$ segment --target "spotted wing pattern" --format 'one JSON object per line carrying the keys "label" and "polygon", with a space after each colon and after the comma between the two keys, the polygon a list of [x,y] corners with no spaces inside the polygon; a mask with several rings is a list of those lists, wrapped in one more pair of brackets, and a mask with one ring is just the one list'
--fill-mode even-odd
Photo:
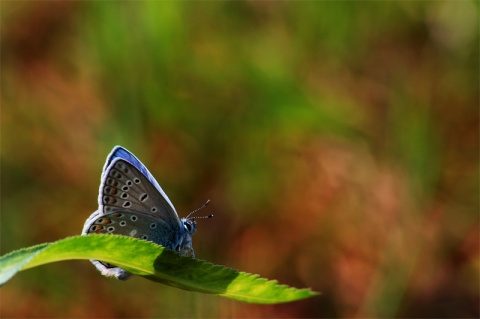
{"label": "spotted wing pattern", "polygon": [[123,159],[115,159],[105,172],[100,188],[99,200],[100,208],[105,214],[118,211],[137,212],[153,216],[163,221],[175,231],[181,231],[181,222],[173,208],[152,183],[135,166]]}

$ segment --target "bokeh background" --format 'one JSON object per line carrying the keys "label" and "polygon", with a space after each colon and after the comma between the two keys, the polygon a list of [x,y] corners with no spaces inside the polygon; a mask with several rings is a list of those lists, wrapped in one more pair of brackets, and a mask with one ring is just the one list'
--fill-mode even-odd
{"label": "bokeh background", "polygon": [[215,213],[214,219],[200,221],[193,245],[199,258],[273,279],[297,287],[310,287],[323,295],[308,300],[275,306],[250,305],[214,296],[187,292],[137,278],[124,282],[103,278],[88,261],[71,261],[52,264],[21,272],[0,289],[0,317],[118,318],[123,317],[378,317],[479,317],[479,40],[478,1],[388,1],[384,2],[306,1],[211,1],[189,2],[149,1],[1,1],[1,253],[79,234],[86,218],[96,209],[100,174],[106,157],[114,145],[121,144],[133,152],[147,165],[183,216],[209,199],[213,200],[204,214]]}

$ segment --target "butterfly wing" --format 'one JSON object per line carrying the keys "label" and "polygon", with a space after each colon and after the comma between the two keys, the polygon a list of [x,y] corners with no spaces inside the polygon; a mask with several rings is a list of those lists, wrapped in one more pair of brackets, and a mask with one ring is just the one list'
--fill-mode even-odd
{"label": "butterfly wing", "polygon": [[[120,146],[115,146],[111,152],[108,156],[105,164],[103,169],[102,178],[102,184],[107,173],[108,169],[111,165],[114,160],[118,159],[122,159],[130,163],[138,169],[153,185],[171,207],[171,208],[175,213],[178,216],[172,203],[166,194],[160,186],[156,180],[143,163],[133,154],[126,149]],[[101,205],[100,197],[99,199],[99,205]]]}
{"label": "butterfly wing", "polygon": [[181,237],[180,233],[175,231],[167,224],[163,221],[146,214],[123,211],[119,211],[102,215],[92,222],[87,231],[87,233],[103,234],[115,234],[124,235],[144,240],[148,240],[161,245],[167,248],[178,251],[181,243],[180,237]]}
{"label": "butterfly wing", "polygon": [[105,214],[118,211],[135,212],[141,213],[145,215],[150,215],[161,220],[174,230],[181,231],[181,223],[179,218],[172,205],[167,200],[141,171],[131,163],[121,158],[115,158],[110,164],[102,176],[99,198],[99,210]]}
{"label": "butterfly wing", "polygon": [[[187,233],[187,236],[162,220],[151,215],[139,212],[125,211],[115,211],[105,214],[92,214],[84,225],[83,234],[115,234],[128,236],[144,240],[148,240],[165,247],[183,253],[183,250],[188,249],[187,252],[193,254],[193,250],[191,247],[191,238]],[[127,280],[132,274],[124,269],[102,261],[96,260],[91,260],[95,267],[105,276],[110,277],[114,277],[121,280]],[[184,248],[183,240],[187,238],[187,248]]]}

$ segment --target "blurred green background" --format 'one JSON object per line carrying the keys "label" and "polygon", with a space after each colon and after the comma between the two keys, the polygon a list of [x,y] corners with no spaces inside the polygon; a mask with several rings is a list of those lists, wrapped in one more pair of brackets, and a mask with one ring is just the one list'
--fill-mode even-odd
{"label": "blurred green background", "polygon": [[101,170],[108,153],[117,143],[129,149],[145,163],[183,216],[210,198],[212,202],[204,214],[215,213],[214,219],[200,221],[193,245],[198,258],[253,273],[300,288],[309,287],[323,294],[318,297],[285,305],[259,306],[170,288],[137,277],[125,282],[103,278],[88,261],[73,261],[50,264],[20,273],[0,289],[0,317],[60,317],[64,318],[151,317],[479,317],[479,309],[479,40],[478,1],[323,2],[213,1],[185,2],[153,1],[112,2],[108,1],[1,1],[1,253],[81,233],[84,220],[95,210]]}

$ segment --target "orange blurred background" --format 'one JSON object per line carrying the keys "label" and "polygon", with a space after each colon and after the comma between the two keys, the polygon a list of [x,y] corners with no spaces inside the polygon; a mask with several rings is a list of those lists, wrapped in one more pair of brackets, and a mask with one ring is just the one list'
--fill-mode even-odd
{"label": "orange blurred background", "polygon": [[389,317],[479,317],[479,41],[478,3],[473,1],[397,2],[275,2],[253,1],[211,2],[1,1],[1,253],[80,234],[85,219],[97,208],[97,195],[102,165],[113,146],[119,144],[134,152],[148,167],[183,216],[211,198],[208,213],[215,213],[214,219],[199,221],[193,245],[198,258],[266,277],[298,288],[309,287],[323,294],[309,300],[274,306],[252,305],[163,286],[137,277],[125,282],[102,277],[88,261],[71,261],[51,264],[19,273],[0,289],[0,317],[51,317],[73,318],[142,317],[338,317],[342,318]]}

